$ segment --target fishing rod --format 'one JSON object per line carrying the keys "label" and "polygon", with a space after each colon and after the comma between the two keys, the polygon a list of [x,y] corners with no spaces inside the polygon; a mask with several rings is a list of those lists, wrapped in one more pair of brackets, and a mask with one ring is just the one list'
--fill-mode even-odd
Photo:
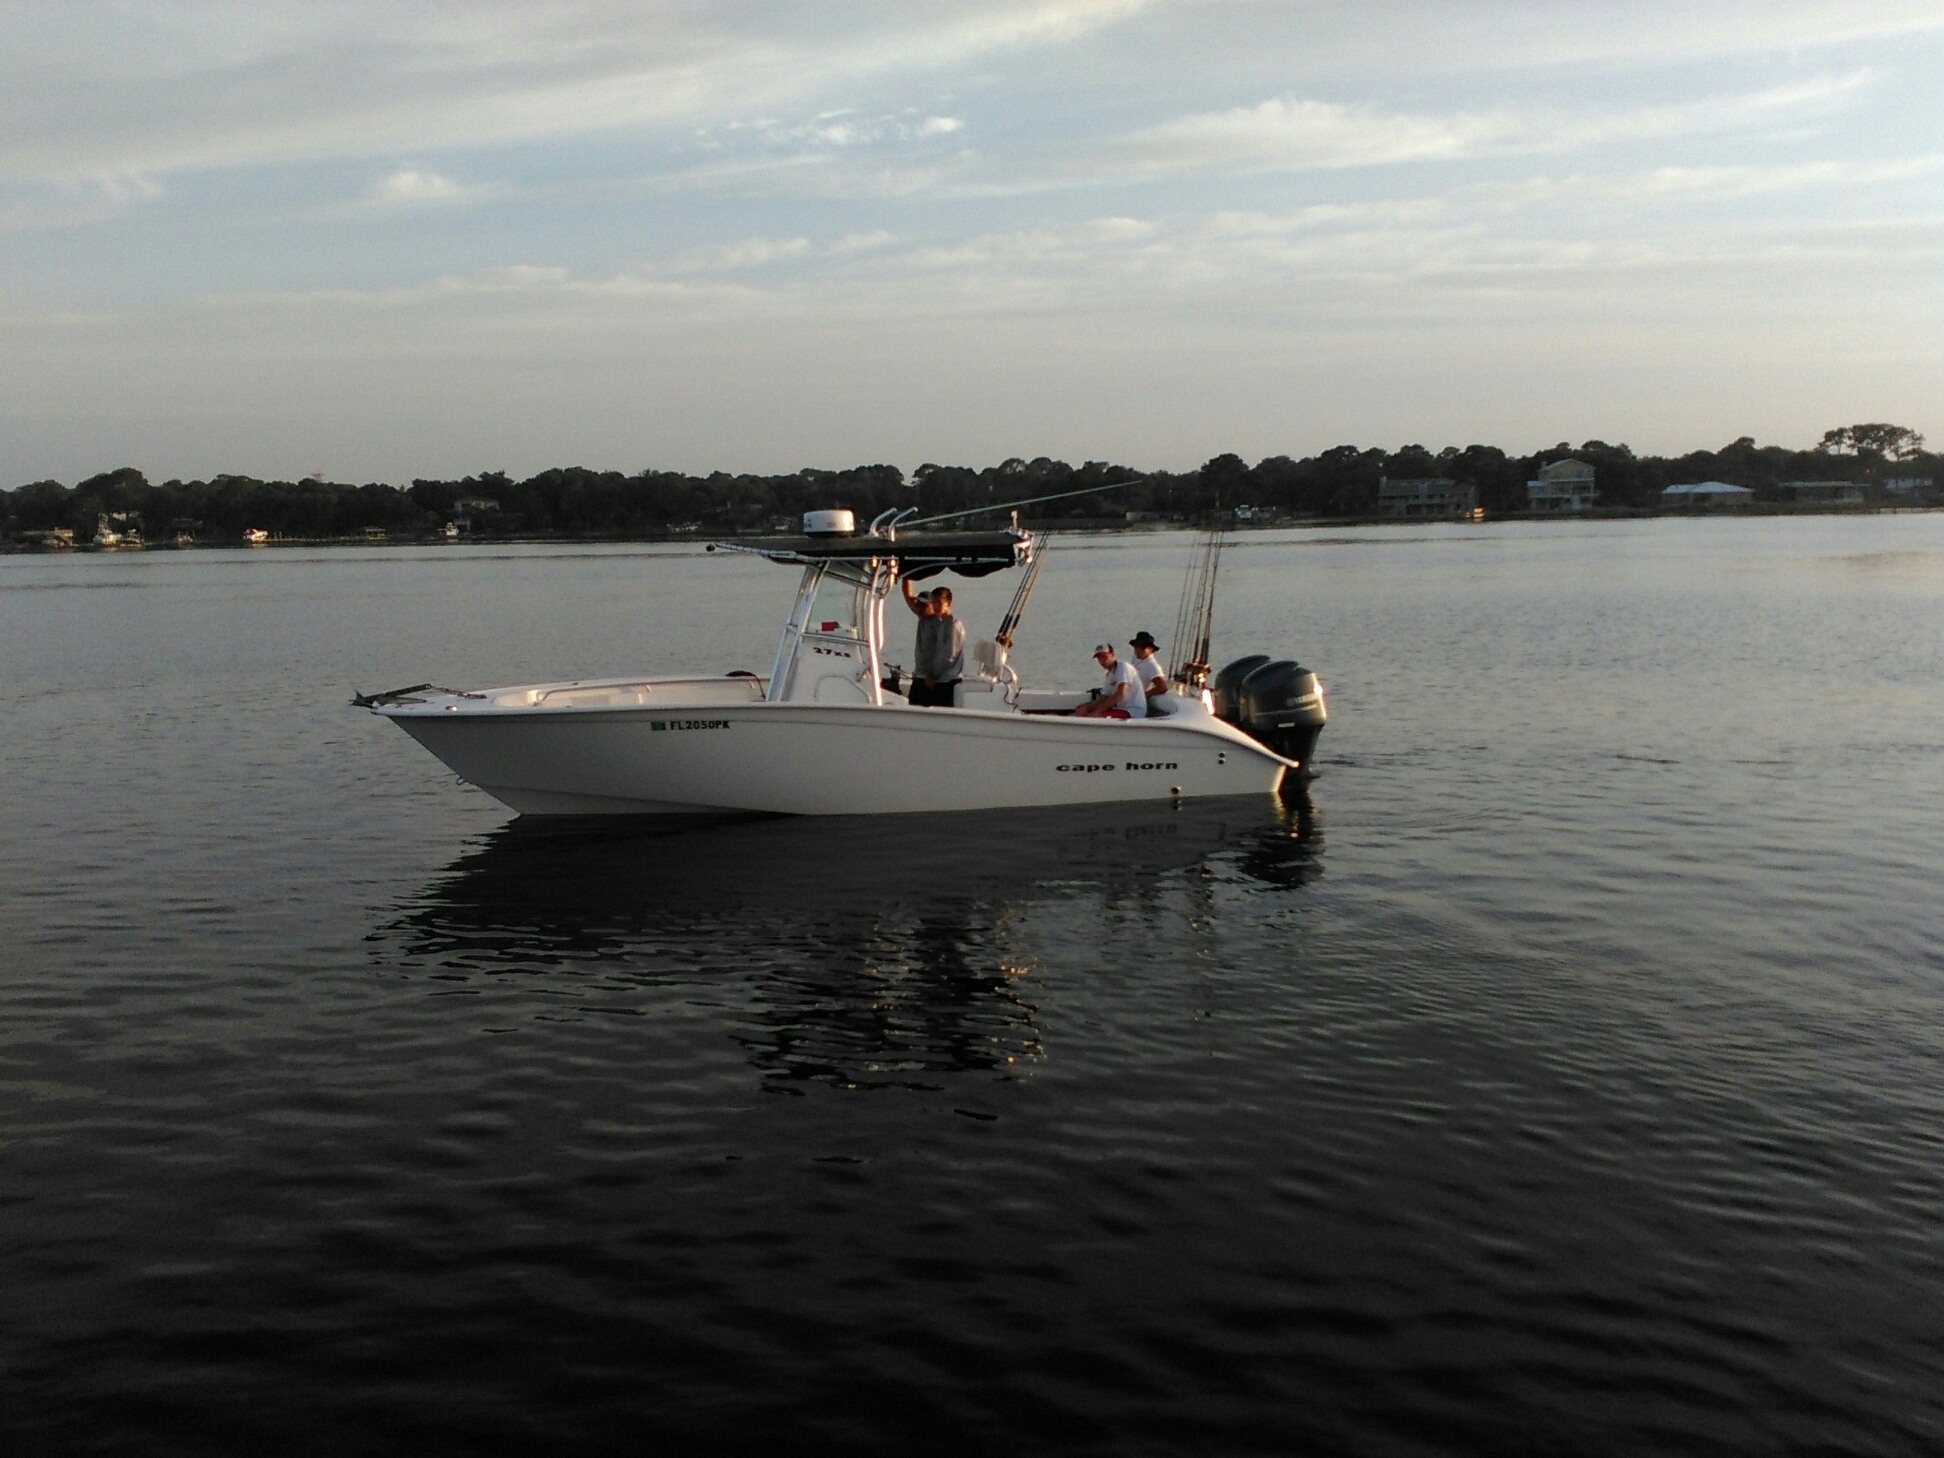
{"label": "fishing rod", "polygon": [[1226,526],[1212,532],[1212,545],[1208,555],[1207,579],[1198,634],[1189,667],[1197,690],[1204,686],[1212,669],[1211,654],[1213,617],[1215,608],[1217,582],[1221,557],[1227,536]]}
{"label": "fishing rod", "polygon": [[1038,579],[1051,545],[1049,537],[1041,533],[1034,538],[1033,558],[1022,580],[994,638],[994,642],[1009,651],[1013,645],[1015,632]]}
{"label": "fishing rod", "polygon": [[1196,693],[1206,686],[1209,677],[1213,618],[1219,563],[1228,530],[1219,523],[1209,529],[1195,547],[1177,615],[1172,644],[1175,681]]}

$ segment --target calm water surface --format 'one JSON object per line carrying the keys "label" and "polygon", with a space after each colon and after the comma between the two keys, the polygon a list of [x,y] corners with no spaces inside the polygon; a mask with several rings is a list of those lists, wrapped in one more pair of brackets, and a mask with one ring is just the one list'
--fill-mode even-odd
{"label": "calm water surface", "polygon": [[[585,1451],[620,1443],[1143,1452],[1938,1452],[1944,1425],[1944,515],[1379,530],[1245,536],[1225,565],[1217,650],[1295,652],[1324,675],[1334,714],[1307,802],[562,835],[516,823],[386,724],[345,707],[352,689],[766,665],[791,583],[780,568],[670,548],[447,548],[0,559],[0,1429],[11,1452]],[[1092,642],[1170,626],[1188,541],[1165,536],[1058,543],[1018,654],[1030,677],[1086,682]],[[1003,579],[963,588],[961,612],[989,633],[1011,591]]]}

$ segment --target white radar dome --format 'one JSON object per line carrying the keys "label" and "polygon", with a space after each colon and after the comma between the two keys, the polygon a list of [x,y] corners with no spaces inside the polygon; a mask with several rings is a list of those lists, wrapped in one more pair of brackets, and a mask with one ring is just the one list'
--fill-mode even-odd
{"label": "white radar dome", "polygon": [[804,535],[812,537],[846,537],[855,535],[856,530],[854,513],[849,510],[820,510],[806,513],[803,520]]}

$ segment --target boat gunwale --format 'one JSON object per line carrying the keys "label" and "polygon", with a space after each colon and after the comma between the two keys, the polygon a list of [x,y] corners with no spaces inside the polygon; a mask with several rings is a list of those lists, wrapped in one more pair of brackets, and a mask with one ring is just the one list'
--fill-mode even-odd
{"label": "boat gunwale", "polygon": [[664,719],[679,713],[752,716],[774,723],[893,714],[901,732],[944,733],[1010,740],[1047,731],[1057,737],[1109,744],[1126,735],[1144,739],[1155,733],[1204,737],[1288,766],[1299,765],[1211,713],[1181,713],[1126,720],[957,708],[911,706],[899,700],[880,705],[752,700],[730,704],[712,703],[648,705],[558,704],[509,705],[463,699],[449,691],[441,701],[373,706],[373,712],[393,719],[428,719],[440,722],[475,721],[518,722],[535,719],[599,719],[625,723]]}

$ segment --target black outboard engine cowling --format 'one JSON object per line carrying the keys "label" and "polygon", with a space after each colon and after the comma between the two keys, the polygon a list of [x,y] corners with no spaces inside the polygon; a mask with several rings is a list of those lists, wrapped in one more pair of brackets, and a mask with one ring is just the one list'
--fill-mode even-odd
{"label": "black outboard engine cowling", "polygon": [[1278,660],[1257,666],[1244,677],[1237,693],[1239,713],[1232,723],[1282,756],[1298,761],[1307,769],[1328,716],[1321,686],[1314,673],[1291,660]]}
{"label": "black outboard engine cowling", "polygon": [[1215,714],[1222,719],[1240,726],[1242,716],[1240,690],[1243,680],[1256,669],[1270,662],[1267,654],[1253,654],[1230,662],[1216,674],[1212,686]]}

